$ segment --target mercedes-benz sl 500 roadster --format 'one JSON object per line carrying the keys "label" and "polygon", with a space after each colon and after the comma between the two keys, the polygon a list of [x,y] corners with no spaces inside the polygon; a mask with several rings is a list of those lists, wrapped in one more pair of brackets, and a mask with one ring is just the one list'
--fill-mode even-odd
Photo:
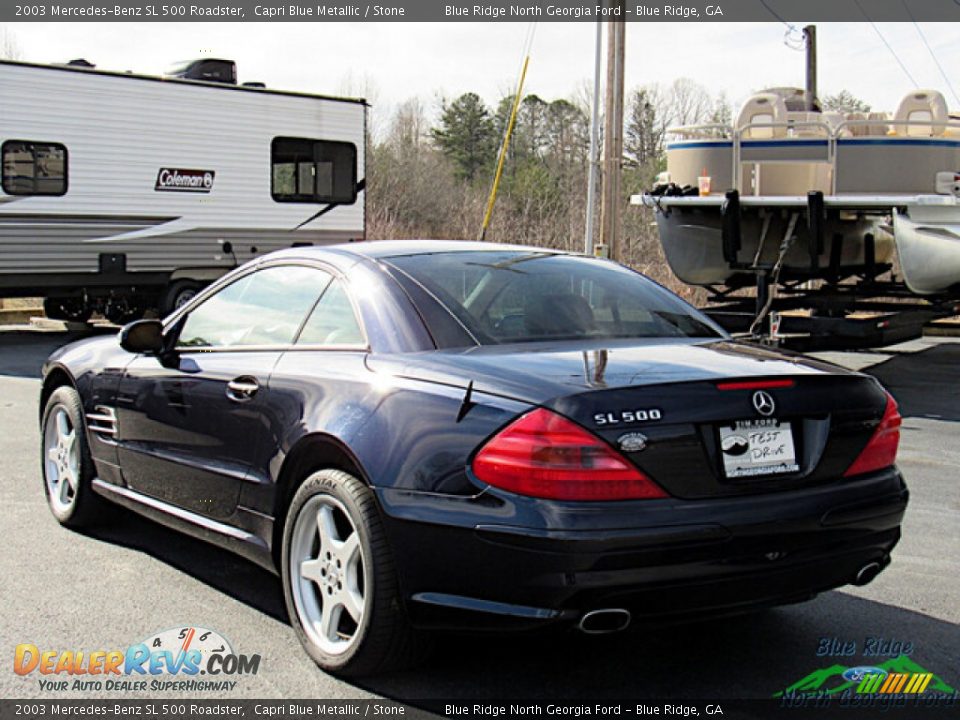
{"label": "mercedes-benz sl 500 roadster", "polygon": [[814,360],[734,340],[705,316],[646,277],[613,262],[526,247],[464,242],[395,241],[288,249],[264,256],[228,274],[162,321],[141,319],[114,336],[83,340],[55,352],[45,365],[41,402],[43,482],[51,510],[62,524],[73,527],[104,521],[114,503],[238,553],[280,574],[291,622],[309,655],[325,670],[353,675],[376,672],[414,656],[422,638],[442,629],[527,630],[552,626],[601,633],[801,601],[841,585],[868,583],[889,564],[909,495],[895,463],[901,419],[894,400],[874,378]]}

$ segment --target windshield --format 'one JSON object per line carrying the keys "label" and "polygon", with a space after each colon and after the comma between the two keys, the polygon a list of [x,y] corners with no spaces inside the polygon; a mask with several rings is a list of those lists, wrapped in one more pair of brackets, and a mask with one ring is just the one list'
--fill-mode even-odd
{"label": "windshield", "polygon": [[466,251],[389,257],[384,260],[405,273],[435,296],[470,332],[482,345],[554,340],[673,337],[722,337],[722,332],[701,314],[671,293],[638,273],[608,261],[575,256],[500,250],[496,251]]}

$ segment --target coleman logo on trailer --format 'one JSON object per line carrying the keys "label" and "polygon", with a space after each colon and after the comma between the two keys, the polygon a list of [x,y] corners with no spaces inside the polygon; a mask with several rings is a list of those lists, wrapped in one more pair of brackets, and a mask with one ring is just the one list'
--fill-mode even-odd
{"label": "coleman logo on trailer", "polygon": [[212,190],[215,174],[213,170],[180,169],[174,168],[161,168],[158,173],[155,187],[155,191],[174,191],[208,193]]}

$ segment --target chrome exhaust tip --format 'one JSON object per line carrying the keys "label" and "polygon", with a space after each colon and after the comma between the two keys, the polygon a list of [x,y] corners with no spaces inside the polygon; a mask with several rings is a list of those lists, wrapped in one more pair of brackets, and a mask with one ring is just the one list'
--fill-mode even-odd
{"label": "chrome exhaust tip", "polygon": [[606,634],[619,632],[626,629],[631,621],[631,613],[625,609],[601,609],[588,612],[583,615],[576,627],[585,634]]}
{"label": "chrome exhaust tip", "polygon": [[853,582],[854,585],[859,586],[863,586],[869,583],[879,574],[882,568],[879,562],[872,562],[863,566],[857,573]]}

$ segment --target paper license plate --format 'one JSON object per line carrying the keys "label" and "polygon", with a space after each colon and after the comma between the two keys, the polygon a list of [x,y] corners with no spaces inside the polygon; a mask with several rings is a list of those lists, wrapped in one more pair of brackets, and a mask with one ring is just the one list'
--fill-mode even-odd
{"label": "paper license plate", "polygon": [[796,461],[794,441],[790,423],[772,419],[740,420],[732,424],[719,427],[721,449],[726,477],[731,478],[790,473],[799,471],[799,467]]}

